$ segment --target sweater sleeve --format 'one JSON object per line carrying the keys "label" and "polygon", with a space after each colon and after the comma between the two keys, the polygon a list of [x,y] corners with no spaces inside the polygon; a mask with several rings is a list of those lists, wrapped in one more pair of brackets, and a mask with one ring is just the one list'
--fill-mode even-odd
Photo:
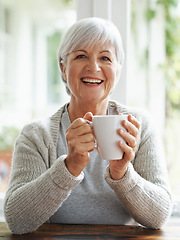
{"label": "sweater sleeve", "polygon": [[32,127],[27,127],[17,140],[13,156],[13,162],[11,172],[10,181],[5,199],[4,210],[6,221],[13,234],[22,234],[34,231],[35,230],[52,216],[62,203],[68,196],[73,188],[84,178],[83,171],[77,178],[70,174],[65,165],[64,160],[67,157],[64,155],[54,161],[51,167],[48,166],[49,156],[49,145],[44,141],[47,141],[47,136],[42,138],[46,140],[39,139],[41,135],[39,131],[34,131]]}
{"label": "sweater sleeve", "polygon": [[128,171],[122,179],[116,181],[111,178],[109,171],[109,167],[106,169],[105,178],[107,182],[110,186],[115,192],[121,203],[130,215],[140,224],[150,228],[158,229],[162,227],[165,223],[170,215],[172,207],[172,203],[165,162],[161,141],[156,132],[149,121],[143,119],[141,131],[141,135],[139,139],[139,148],[136,154],[134,161],[128,165]]}

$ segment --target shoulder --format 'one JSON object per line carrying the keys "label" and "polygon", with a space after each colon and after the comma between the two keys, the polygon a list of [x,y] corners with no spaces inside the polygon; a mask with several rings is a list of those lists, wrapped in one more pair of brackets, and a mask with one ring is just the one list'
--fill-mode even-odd
{"label": "shoulder", "polygon": [[128,114],[126,115],[130,114],[136,118],[140,124],[140,135],[146,137],[144,136],[150,135],[153,133],[157,132],[157,128],[155,122],[152,115],[146,110],[138,108],[132,107],[127,106],[119,103],[115,101],[110,101],[109,103],[112,107],[116,108],[116,111],[117,113]]}
{"label": "shoulder", "polygon": [[22,129],[21,134],[28,137],[29,139],[32,136],[36,136],[36,135],[40,137],[42,135],[46,133],[46,134],[50,133],[50,120],[48,117],[47,119],[41,120],[37,120],[26,124]]}
{"label": "shoulder", "polygon": [[37,141],[37,142],[42,140],[46,142],[51,139],[55,142],[57,141],[59,128],[61,117],[63,111],[63,107],[60,109],[54,114],[50,117],[43,119],[34,121],[29,123],[24,126],[20,134],[23,138],[26,138],[33,141]]}
{"label": "shoulder", "polygon": [[130,107],[126,105],[121,104],[115,101],[111,101],[109,102],[110,106],[111,106],[115,108],[118,114],[120,113],[128,115],[129,114],[133,115],[140,123],[147,123],[152,122],[152,118],[153,119],[150,113],[146,110],[138,108],[132,107]]}

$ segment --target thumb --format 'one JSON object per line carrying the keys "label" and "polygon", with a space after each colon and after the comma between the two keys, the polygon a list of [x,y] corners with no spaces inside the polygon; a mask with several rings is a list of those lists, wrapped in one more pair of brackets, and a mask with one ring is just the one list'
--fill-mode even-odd
{"label": "thumb", "polygon": [[84,116],[84,117],[82,118],[87,120],[92,121],[93,114],[91,112],[87,112]]}

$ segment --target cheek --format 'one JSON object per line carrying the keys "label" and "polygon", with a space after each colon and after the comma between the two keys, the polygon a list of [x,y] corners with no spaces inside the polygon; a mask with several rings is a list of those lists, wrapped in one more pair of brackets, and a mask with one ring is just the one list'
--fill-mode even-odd
{"label": "cheek", "polygon": [[68,86],[71,91],[71,92],[75,92],[73,91],[78,88],[79,76],[79,71],[77,67],[78,66],[71,65],[71,67],[70,65],[68,69],[67,67],[66,75],[67,79],[66,78],[67,84]]}
{"label": "cheek", "polygon": [[66,80],[67,82],[71,82],[74,77],[76,74],[76,69],[77,68],[73,67],[73,65],[71,65],[67,67],[66,70],[65,75],[66,73]]}
{"label": "cheek", "polygon": [[117,71],[118,73],[117,68],[113,67],[112,67],[110,68],[109,68],[106,75],[107,75],[107,79],[109,79],[109,83],[112,84],[116,81],[117,77]]}

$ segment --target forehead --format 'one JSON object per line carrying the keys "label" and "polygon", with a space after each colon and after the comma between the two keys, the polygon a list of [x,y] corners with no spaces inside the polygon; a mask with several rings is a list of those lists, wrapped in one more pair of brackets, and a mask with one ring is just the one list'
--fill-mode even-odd
{"label": "forehead", "polygon": [[92,52],[92,51],[95,52],[99,53],[104,52],[110,53],[111,54],[115,54],[116,52],[114,47],[110,42],[100,43],[102,42],[96,43],[95,41],[95,43],[84,46],[77,46],[74,50],[73,52],[81,51]]}

